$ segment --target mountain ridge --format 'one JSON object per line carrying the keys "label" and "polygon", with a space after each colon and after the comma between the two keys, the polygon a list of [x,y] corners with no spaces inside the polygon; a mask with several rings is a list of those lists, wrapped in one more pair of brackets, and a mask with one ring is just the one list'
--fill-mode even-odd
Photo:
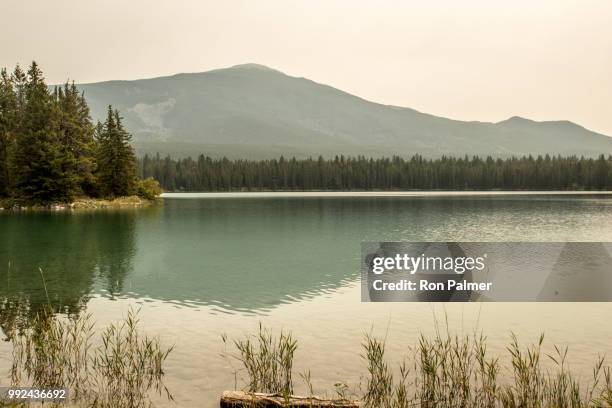
{"label": "mountain ridge", "polygon": [[114,80],[76,85],[85,92],[95,119],[102,118],[109,103],[117,107],[125,118],[126,127],[134,134],[135,145],[140,152],[159,153],[180,156],[202,153],[247,158],[262,158],[269,149],[270,156],[281,154],[298,156],[348,154],[409,156],[417,153],[429,156],[474,154],[500,156],[534,154],[571,154],[591,156],[612,154],[612,138],[589,130],[570,121],[536,121],[516,116],[498,122],[466,121],[444,118],[410,108],[373,102],[325,84],[318,83],[307,78],[294,77],[260,64],[249,63],[204,72],[182,73],[166,76],[133,80]]}

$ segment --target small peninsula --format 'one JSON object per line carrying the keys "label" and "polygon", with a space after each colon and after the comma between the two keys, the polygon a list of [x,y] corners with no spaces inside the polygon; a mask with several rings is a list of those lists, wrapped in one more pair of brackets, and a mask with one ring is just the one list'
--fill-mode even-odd
{"label": "small peninsula", "polygon": [[159,185],[153,178],[142,180],[138,177],[138,162],[131,143],[132,136],[125,129],[119,112],[109,105],[106,120],[93,124],[85,97],[73,83],[51,89],[45,82],[42,71],[34,61],[25,73],[18,65],[10,75],[4,68],[0,75],[0,182],[0,208],[7,209],[43,208],[62,209],[84,208],[133,207],[143,205],[157,197],[161,192]]}

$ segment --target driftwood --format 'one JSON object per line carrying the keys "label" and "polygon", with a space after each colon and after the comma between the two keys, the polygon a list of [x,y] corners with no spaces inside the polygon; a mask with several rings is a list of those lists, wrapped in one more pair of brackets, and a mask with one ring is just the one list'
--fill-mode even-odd
{"label": "driftwood", "polygon": [[293,408],[305,408],[309,407],[318,408],[357,408],[362,407],[358,401],[324,399],[316,397],[293,396],[285,397],[278,394],[248,393],[240,391],[224,391],[219,404],[221,408],[274,408],[278,407]]}

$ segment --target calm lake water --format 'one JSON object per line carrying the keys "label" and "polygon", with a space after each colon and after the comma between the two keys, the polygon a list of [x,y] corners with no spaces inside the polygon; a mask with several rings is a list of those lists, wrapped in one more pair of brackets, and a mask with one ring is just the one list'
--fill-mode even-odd
{"label": "calm lake water", "polygon": [[[177,401],[167,406],[216,406],[221,391],[234,388],[234,370],[239,366],[219,356],[224,351],[221,334],[236,338],[255,332],[260,321],[271,328],[291,330],[301,342],[296,357],[296,371],[310,370],[317,393],[333,392],[333,384],[341,381],[356,389],[366,368],[360,356],[360,343],[366,331],[387,337],[389,359],[400,358],[416,341],[419,332],[433,332],[436,321],[448,319],[451,330],[458,332],[482,331],[488,336],[491,353],[502,353],[512,330],[527,343],[535,340],[543,330],[549,344],[569,345],[571,366],[588,376],[597,353],[612,355],[612,303],[416,304],[361,304],[358,272],[361,241],[612,241],[612,195],[562,195],[316,194],[200,194],[168,194],[162,206],[147,209],[67,213],[57,212],[0,213],[0,323],[5,330],[12,316],[5,305],[17,301],[28,306],[31,314],[47,300],[38,267],[42,268],[51,301],[67,312],[91,311],[100,326],[122,317],[132,304],[141,307],[142,326],[149,333],[159,335],[165,344],[176,346],[168,361],[166,383]],[[0,342],[0,384],[6,384],[11,352],[8,342]],[[297,391],[305,389],[297,378]]]}

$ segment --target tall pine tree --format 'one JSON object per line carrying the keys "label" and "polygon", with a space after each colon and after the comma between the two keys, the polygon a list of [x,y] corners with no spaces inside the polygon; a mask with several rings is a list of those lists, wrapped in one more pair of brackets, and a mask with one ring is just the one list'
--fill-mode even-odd
{"label": "tall pine tree", "polygon": [[67,187],[73,195],[85,193],[91,195],[94,189],[95,180],[93,174],[95,169],[93,127],[89,113],[89,109],[83,97],[73,83],[71,85],[67,84],[62,88],[56,89],[56,97],[58,106],[60,110],[60,140],[62,148],[63,169],[67,179]]}
{"label": "tall pine tree", "polygon": [[101,129],[98,127],[98,181],[102,194],[109,197],[125,196],[135,194],[137,186],[137,160],[130,142],[132,136],[124,129],[118,111],[114,110],[109,106],[106,120]]}
{"label": "tall pine tree", "polygon": [[16,141],[13,167],[14,171],[14,183],[17,196],[28,202],[43,204],[47,204],[55,202],[70,202],[73,198],[70,175],[66,173],[61,145],[60,112],[44,81],[42,72],[34,61],[27,72],[27,81],[18,95],[23,98],[23,116],[19,129],[19,135]]}
{"label": "tall pine tree", "polygon": [[13,87],[13,82],[6,69],[2,69],[0,73],[0,197],[6,197],[10,195],[12,182],[12,175],[10,170],[12,154],[14,149],[15,135],[17,129],[18,111],[17,99]]}

